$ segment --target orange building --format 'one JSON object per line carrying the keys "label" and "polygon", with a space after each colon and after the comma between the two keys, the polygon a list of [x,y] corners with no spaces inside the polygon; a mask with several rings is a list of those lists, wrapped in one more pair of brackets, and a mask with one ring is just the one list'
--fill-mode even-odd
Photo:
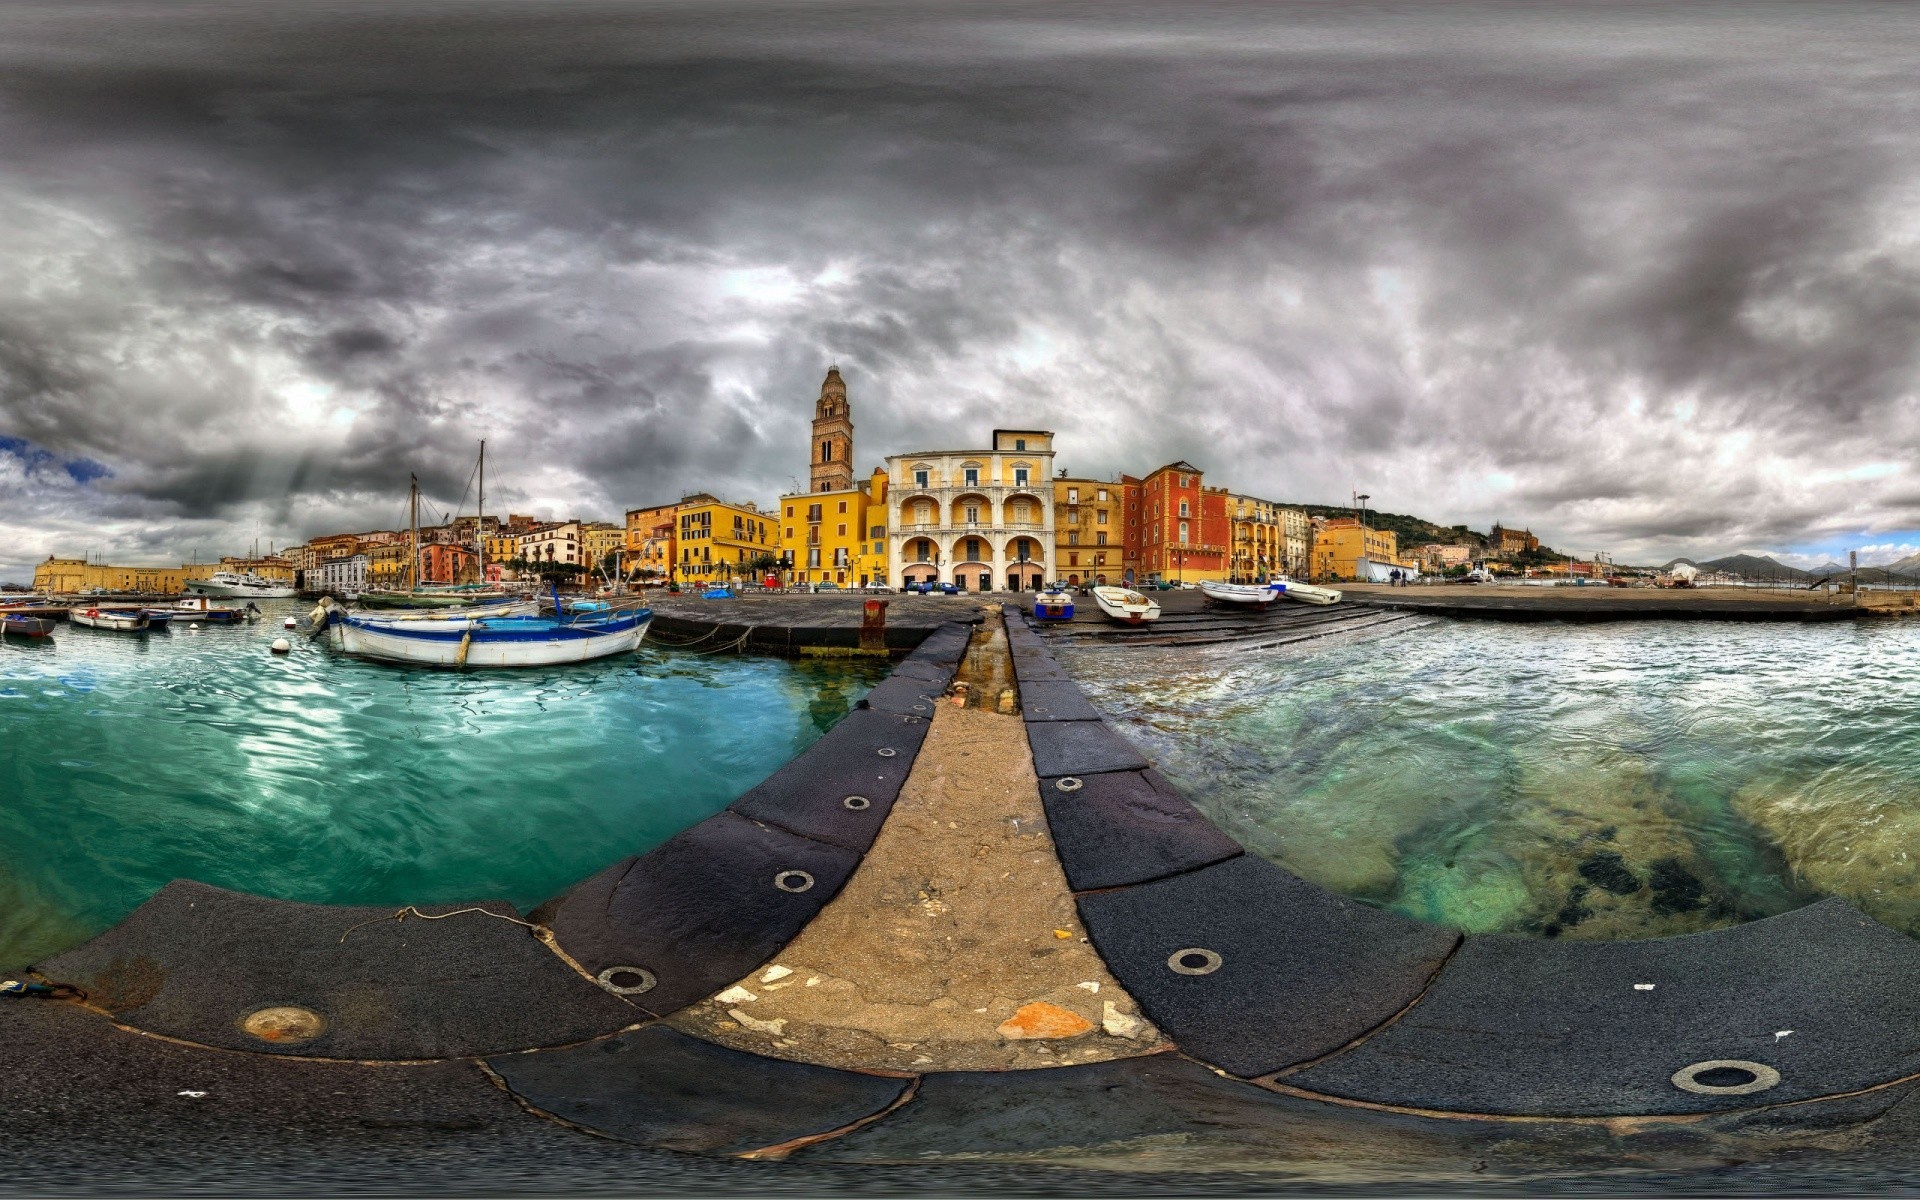
{"label": "orange building", "polygon": [[420,546],[420,583],[449,584],[476,582],[478,578],[478,557],[473,547],[444,543],[431,543]]}
{"label": "orange building", "polygon": [[1137,500],[1131,495],[1122,496],[1129,527],[1139,524],[1136,578],[1192,582],[1204,579],[1225,580],[1230,574],[1231,520],[1229,496],[1225,488],[1206,488],[1201,470],[1183,460],[1160,467],[1139,482]]}

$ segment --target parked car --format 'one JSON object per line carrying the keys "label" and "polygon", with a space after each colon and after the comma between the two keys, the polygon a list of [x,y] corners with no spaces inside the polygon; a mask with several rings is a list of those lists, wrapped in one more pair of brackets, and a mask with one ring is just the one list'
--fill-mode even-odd
{"label": "parked car", "polygon": [[840,584],[830,582],[821,582],[814,584],[812,590],[816,593],[833,593],[841,591]]}

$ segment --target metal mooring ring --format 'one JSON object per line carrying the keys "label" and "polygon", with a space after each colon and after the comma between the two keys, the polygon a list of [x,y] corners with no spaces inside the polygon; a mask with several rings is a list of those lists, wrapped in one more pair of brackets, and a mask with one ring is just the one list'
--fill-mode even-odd
{"label": "metal mooring ring", "polygon": [[894,757],[897,752],[892,748],[879,748],[876,752],[879,756],[889,758]]}
{"label": "metal mooring ring", "polygon": [[844,808],[853,811],[863,811],[870,808],[871,802],[868,797],[857,795],[849,795],[844,798],[842,802]]}
{"label": "metal mooring ring", "polygon": [[788,869],[776,874],[773,881],[776,888],[791,893],[802,893],[812,888],[815,883],[814,877],[806,871],[795,869]]}
{"label": "metal mooring ring", "polygon": [[1175,951],[1167,960],[1168,968],[1178,974],[1197,976],[1211,974],[1223,965],[1223,959],[1221,955],[1209,949],[1194,947]]}
{"label": "metal mooring ring", "polygon": [[1743,1060],[1708,1060],[1689,1065],[1674,1073],[1670,1081],[1676,1088],[1693,1094],[1714,1096],[1725,1095],[1746,1095],[1770,1089],[1782,1082],[1778,1070],[1764,1064]]}
{"label": "metal mooring ring", "polygon": [[1056,789],[1065,792],[1072,792],[1080,790],[1083,786],[1083,781],[1076,777],[1063,777],[1056,780]]}
{"label": "metal mooring ring", "polygon": [[[651,990],[657,985],[657,977],[648,969],[632,966],[612,966],[601,971],[596,978],[600,985],[616,995],[632,995],[641,994]],[[630,985],[619,984],[614,980],[620,976],[633,976],[639,981]]]}

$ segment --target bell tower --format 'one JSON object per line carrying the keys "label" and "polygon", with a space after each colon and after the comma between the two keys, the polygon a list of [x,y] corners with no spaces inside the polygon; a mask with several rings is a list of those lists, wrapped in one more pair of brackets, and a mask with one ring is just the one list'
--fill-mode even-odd
{"label": "bell tower", "polygon": [[816,405],[816,413],[812,425],[812,441],[809,491],[816,492],[850,490],[853,486],[852,440],[853,428],[845,385],[836,366],[829,366]]}

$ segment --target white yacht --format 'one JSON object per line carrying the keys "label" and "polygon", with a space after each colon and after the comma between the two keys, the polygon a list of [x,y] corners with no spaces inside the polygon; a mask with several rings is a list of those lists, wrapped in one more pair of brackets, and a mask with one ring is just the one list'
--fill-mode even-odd
{"label": "white yacht", "polygon": [[233,572],[222,571],[213,573],[208,579],[186,581],[184,586],[187,591],[199,595],[230,598],[267,599],[290,598],[296,594],[292,585],[278,582],[253,573],[242,574]]}

